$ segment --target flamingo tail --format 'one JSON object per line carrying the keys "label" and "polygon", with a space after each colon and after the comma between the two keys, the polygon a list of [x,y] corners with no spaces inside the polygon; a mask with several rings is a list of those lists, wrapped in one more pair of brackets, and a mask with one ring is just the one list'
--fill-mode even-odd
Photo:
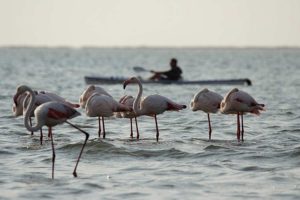
{"label": "flamingo tail", "polygon": [[167,105],[167,110],[171,110],[178,111],[186,108],[187,106],[186,105],[182,105],[168,102]]}

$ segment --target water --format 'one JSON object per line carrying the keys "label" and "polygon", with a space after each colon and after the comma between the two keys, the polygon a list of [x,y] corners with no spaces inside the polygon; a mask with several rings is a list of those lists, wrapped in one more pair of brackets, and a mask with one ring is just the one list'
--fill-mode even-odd
{"label": "water", "polygon": [[[245,49],[209,48],[179,49],[165,48],[161,49],[143,48],[6,48],[2,47],[0,51],[1,86],[0,99],[1,112],[0,117],[0,199],[80,199],[84,198],[97,199],[231,199],[300,199],[300,127],[299,123],[300,113],[299,99],[300,93],[300,49]],[[85,117],[84,109],[81,116],[70,120],[91,134],[78,169],[78,178],[73,178],[72,173],[74,165],[85,136],[66,124],[55,127],[53,131],[56,148],[55,180],[51,180],[51,142],[45,137],[44,145],[40,146],[38,133],[31,137],[24,127],[22,117],[14,118],[11,111],[13,93],[17,85],[26,84],[35,89],[52,91],[76,103],[80,95],[86,87],[83,77],[87,75],[126,76],[138,75],[144,77],[151,76],[146,72],[137,74],[132,70],[132,66],[142,66],[149,69],[167,69],[170,57],[176,57],[184,72],[184,78],[192,80],[231,78],[250,78],[253,82],[253,86],[237,86],[241,89],[253,95],[257,101],[266,104],[267,111],[258,117],[250,115],[244,116],[245,130],[245,143],[237,143],[235,133],[236,129],[235,116],[216,114],[211,116],[213,130],[212,141],[208,141],[207,115],[202,112],[193,112],[189,109],[179,112],[167,112],[158,117],[160,132],[160,142],[155,142],[155,127],[154,120],[148,116],[139,118],[141,141],[129,140],[129,120],[112,118],[106,121],[107,139],[97,139],[97,119]],[[168,97],[177,102],[189,105],[190,100],[196,92],[205,87],[224,95],[234,86],[220,85],[207,86],[189,85],[144,85],[144,95],[158,93]],[[124,91],[121,85],[102,85],[116,100],[125,94],[135,95],[138,87],[131,85]]]}

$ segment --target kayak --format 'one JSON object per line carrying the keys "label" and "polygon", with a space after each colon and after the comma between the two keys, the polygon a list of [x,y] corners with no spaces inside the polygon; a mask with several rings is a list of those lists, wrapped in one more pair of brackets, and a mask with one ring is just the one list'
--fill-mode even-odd
{"label": "kayak", "polygon": [[[171,80],[147,80],[141,79],[142,84],[168,84],[189,85],[248,85],[248,86],[252,85],[252,83],[250,79],[246,78],[242,79],[226,79],[206,80],[186,80],[184,79],[175,81]],[[84,77],[86,84],[121,84],[126,80],[129,78],[121,77],[112,77],[92,76],[86,76]]]}

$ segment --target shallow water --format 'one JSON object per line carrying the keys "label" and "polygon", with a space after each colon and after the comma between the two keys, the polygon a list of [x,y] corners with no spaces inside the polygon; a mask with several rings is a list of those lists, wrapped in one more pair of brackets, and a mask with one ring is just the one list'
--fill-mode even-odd
{"label": "shallow water", "polygon": [[[99,199],[195,199],[203,198],[221,199],[300,199],[300,127],[299,123],[300,113],[299,97],[300,81],[300,49],[252,49],[200,48],[184,49],[124,48],[4,48],[0,49],[1,86],[0,101],[1,112],[0,117],[0,167],[0,199],[80,199],[84,198]],[[142,66],[149,69],[167,69],[170,57],[178,58],[179,64],[183,69],[185,78],[192,80],[238,78],[250,78],[254,85],[250,87],[241,85],[237,87],[253,95],[257,101],[266,104],[266,111],[259,116],[248,115],[244,116],[245,130],[245,142],[237,143],[235,133],[236,129],[235,116],[217,114],[211,115],[213,129],[212,142],[208,140],[207,116],[202,112],[193,112],[188,109],[178,112],[167,112],[158,116],[160,132],[160,141],[156,143],[154,119],[147,117],[139,117],[141,140],[137,141],[129,139],[130,128],[128,119],[111,118],[106,121],[107,139],[97,139],[97,119],[85,117],[84,110],[80,109],[81,116],[70,120],[91,134],[77,171],[79,178],[73,178],[72,173],[78,153],[84,140],[84,135],[66,124],[55,127],[53,131],[56,149],[55,180],[51,180],[51,142],[44,136],[44,145],[39,145],[39,134],[31,136],[24,126],[22,117],[14,118],[11,110],[13,94],[17,85],[26,84],[35,89],[52,91],[76,103],[80,95],[86,87],[83,77],[87,75],[120,76],[151,76],[146,72],[137,74],[132,70],[133,66]],[[188,105],[194,94],[205,87],[224,95],[234,86],[222,85],[205,86],[201,85],[144,85],[144,95],[158,93],[174,100]],[[116,100],[125,94],[135,95],[137,91],[136,85],[129,85],[124,92],[122,85],[102,85]]]}

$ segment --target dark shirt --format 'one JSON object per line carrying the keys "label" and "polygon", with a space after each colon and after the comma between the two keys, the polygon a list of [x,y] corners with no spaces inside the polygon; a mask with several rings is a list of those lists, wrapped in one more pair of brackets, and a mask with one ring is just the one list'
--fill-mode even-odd
{"label": "dark shirt", "polygon": [[162,73],[162,75],[167,76],[164,78],[162,79],[173,80],[177,80],[181,79],[182,70],[178,67],[174,67],[170,70]]}

